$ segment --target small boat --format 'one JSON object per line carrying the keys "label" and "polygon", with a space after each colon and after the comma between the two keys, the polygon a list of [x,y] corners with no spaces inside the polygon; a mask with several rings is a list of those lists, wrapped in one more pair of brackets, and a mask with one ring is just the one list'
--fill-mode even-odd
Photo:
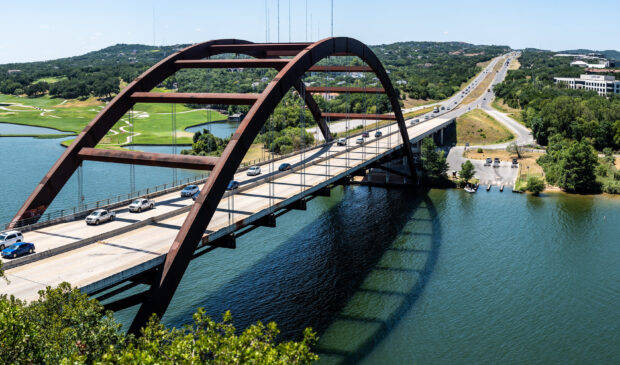
{"label": "small boat", "polygon": [[464,189],[466,192],[471,193],[475,193],[476,191],[476,189],[470,186],[466,186]]}

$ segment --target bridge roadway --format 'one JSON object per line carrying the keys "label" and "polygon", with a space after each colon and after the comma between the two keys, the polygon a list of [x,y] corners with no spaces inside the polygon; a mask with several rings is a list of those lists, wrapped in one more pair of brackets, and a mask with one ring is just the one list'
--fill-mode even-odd
{"label": "bridge roadway", "polygon": [[[161,264],[179,230],[192,203],[191,198],[179,198],[179,192],[156,197],[156,208],[142,213],[130,213],[125,209],[118,209],[116,221],[96,226],[87,226],[83,220],[68,222],[25,233],[25,241],[36,243],[37,253],[64,246],[95,236],[105,237],[98,242],[6,270],[5,273],[10,283],[0,280],[0,293],[12,295],[24,300],[37,300],[39,290],[67,281],[89,294],[112,286]],[[251,224],[305,196],[309,195],[390,154],[402,147],[397,125],[393,124],[379,128],[384,136],[375,139],[373,130],[363,145],[355,145],[355,136],[349,139],[346,146],[329,145],[316,147],[303,153],[269,164],[261,166],[264,174],[254,177],[248,177],[245,172],[236,173],[235,179],[241,182],[241,187],[233,194],[222,199],[207,229],[210,242],[233,232],[243,226]],[[414,143],[441,130],[453,122],[453,118],[469,110],[468,105],[449,112],[449,117],[436,117],[415,125],[407,124],[410,140]],[[285,162],[291,163],[294,167],[293,171],[277,172],[278,165]],[[114,234],[114,231],[123,228],[128,232]],[[497,59],[488,66],[491,70]]]}

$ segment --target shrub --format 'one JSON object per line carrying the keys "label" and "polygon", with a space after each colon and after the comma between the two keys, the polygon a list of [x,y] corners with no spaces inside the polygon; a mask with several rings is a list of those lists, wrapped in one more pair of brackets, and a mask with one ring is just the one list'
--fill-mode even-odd
{"label": "shrub", "polygon": [[610,181],[606,183],[605,183],[602,188],[603,192],[610,194],[620,194],[620,181]]}
{"label": "shrub", "polygon": [[608,171],[606,166],[602,165],[598,165],[596,169],[596,174],[603,177],[607,176],[607,171]]}
{"label": "shrub", "polygon": [[532,192],[535,196],[539,195],[539,193],[543,191],[545,187],[545,184],[543,180],[537,177],[533,176],[532,176],[527,179],[526,190]]}
{"label": "shrub", "polygon": [[477,151],[479,153],[483,153],[483,149],[482,148],[478,148]]}

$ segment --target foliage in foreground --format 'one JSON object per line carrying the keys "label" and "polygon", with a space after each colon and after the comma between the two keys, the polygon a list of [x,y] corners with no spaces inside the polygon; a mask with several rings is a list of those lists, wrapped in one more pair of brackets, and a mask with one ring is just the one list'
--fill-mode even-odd
{"label": "foliage in foreground", "polygon": [[311,329],[305,329],[303,341],[277,343],[276,338],[279,332],[275,323],[263,324],[259,322],[238,333],[232,324],[232,315],[227,311],[222,322],[215,322],[206,315],[204,309],[199,309],[193,317],[194,323],[181,329],[168,329],[153,317],[139,338],[121,333],[120,324],[115,322],[110,312],[105,312],[103,306],[97,301],[63,283],[58,288],[42,290],[38,300],[29,304],[16,299],[0,295],[0,357],[3,363],[28,363],[67,364],[97,363],[112,364],[121,363],[144,364],[212,363],[221,364],[255,363],[264,364],[305,364],[317,360],[318,356],[311,352],[310,347],[316,343],[317,338]]}

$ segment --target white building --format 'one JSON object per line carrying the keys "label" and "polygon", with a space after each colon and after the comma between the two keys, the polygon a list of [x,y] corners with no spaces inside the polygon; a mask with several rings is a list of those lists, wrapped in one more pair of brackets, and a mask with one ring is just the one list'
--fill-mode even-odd
{"label": "white building", "polygon": [[600,69],[606,68],[610,66],[610,62],[606,60],[602,63],[588,63],[584,61],[581,60],[577,60],[570,63],[571,66],[574,66],[586,68],[602,68]]}
{"label": "white building", "polygon": [[582,89],[595,91],[602,96],[606,96],[613,93],[620,94],[620,81],[616,81],[615,76],[597,75],[580,75],[580,78],[555,77],[554,79],[556,84],[562,83],[573,89]]}

